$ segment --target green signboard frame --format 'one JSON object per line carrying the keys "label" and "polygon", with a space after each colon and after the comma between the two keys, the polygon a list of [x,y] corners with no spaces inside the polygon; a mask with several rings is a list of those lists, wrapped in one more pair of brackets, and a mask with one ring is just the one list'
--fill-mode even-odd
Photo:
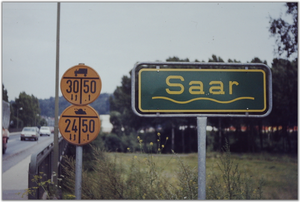
{"label": "green signboard frame", "polygon": [[217,117],[221,117],[225,116],[230,117],[262,117],[266,116],[271,112],[272,106],[272,78],[270,69],[267,65],[254,63],[182,63],[178,62],[172,63],[171,62],[161,63],[137,63],[132,71],[132,108],[135,113],[140,116],[151,117],[155,116],[166,117],[203,116],[207,117],[212,116]]}

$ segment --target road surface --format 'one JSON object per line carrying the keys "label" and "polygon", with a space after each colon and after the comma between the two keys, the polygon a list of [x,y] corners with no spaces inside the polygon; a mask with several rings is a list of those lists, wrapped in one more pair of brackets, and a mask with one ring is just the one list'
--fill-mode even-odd
{"label": "road surface", "polygon": [[20,138],[20,131],[15,133],[10,133],[10,139],[9,137],[6,153],[2,155],[2,200],[28,200],[27,195],[22,196],[22,195],[28,187],[28,172],[29,164],[31,159],[31,155],[43,149],[53,141],[53,134],[50,136],[41,136],[38,141],[31,140],[21,141]]}

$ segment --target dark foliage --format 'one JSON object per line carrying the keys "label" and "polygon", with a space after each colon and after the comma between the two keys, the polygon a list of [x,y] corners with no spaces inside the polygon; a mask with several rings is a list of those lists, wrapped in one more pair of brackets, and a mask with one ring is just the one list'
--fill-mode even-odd
{"label": "dark foliage", "polygon": [[[110,94],[106,93],[103,93],[92,103],[89,105],[92,107],[100,114],[109,114],[109,108],[110,110],[109,102],[109,98]],[[41,115],[43,116],[54,117],[55,107],[55,98],[53,97],[48,98],[50,99],[39,99],[40,106],[41,110]],[[60,98],[59,96],[59,114],[61,114],[67,107],[71,105],[62,95]]]}
{"label": "dark foliage", "polygon": [[272,19],[270,16],[270,26],[269,30],[272,36],[276,38],[276,40],[277,50],[274,51],[280,55],[281,55],[286,52],[287,57],[289,57],[294,53],[298,54],[298,2],[289,2],[291,3],[286,3],[287,9],[287,10],[286,14],[291,15],[293,19],[293,23],[291,24],[285,21],[281,18],[277,19]]}

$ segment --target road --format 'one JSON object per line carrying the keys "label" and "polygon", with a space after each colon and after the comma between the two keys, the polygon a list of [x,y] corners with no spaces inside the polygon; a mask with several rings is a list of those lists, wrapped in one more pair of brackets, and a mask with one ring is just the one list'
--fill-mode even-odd
{"label": "road", "polygon": [[15,133],[11,133],[8,142],[6,153],[2,155],[2,200],[26,200],[28,199],[26,195],[22,197],[22,195],[28,187],[28,171],[31,155],[43,149],[53,141],[53,134],[50,136],[41,136],[38,141],[31,140],[21,141],[20,138],[20,131]]}

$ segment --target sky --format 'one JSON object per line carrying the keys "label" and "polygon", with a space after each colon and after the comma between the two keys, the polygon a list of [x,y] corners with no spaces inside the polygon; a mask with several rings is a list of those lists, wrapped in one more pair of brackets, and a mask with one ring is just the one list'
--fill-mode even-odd
{"label": "sky", "polygon": [[[244,63],[249,62],[255,57],[259,58],[270,66],[274,57],[275,39],[269,35],[270,17],[274,18],[285,17],[286,8],[282,2],[176,2],[61,2],[60,14],[59,81],[66,70],[81,63],[91,67],[97,71],[102,81],[102,88],[101,93],[113,93],[117,86],[121,85],[123,75],[129,76],[129,72],[137,62],[151,62],[160,61],[165,62],[169,57],[188,58],[192,63],[196,60],[208,62],[213,54],[221,58],[226,62],[230,59],[235,59]],[[9,101],[14,100],[23,92],[41,99],[47,99],[55,96],[56,52],[57,2],[2,2],[2,82],[8,92]],[[58,96],[62,96],[61,91]]]}

